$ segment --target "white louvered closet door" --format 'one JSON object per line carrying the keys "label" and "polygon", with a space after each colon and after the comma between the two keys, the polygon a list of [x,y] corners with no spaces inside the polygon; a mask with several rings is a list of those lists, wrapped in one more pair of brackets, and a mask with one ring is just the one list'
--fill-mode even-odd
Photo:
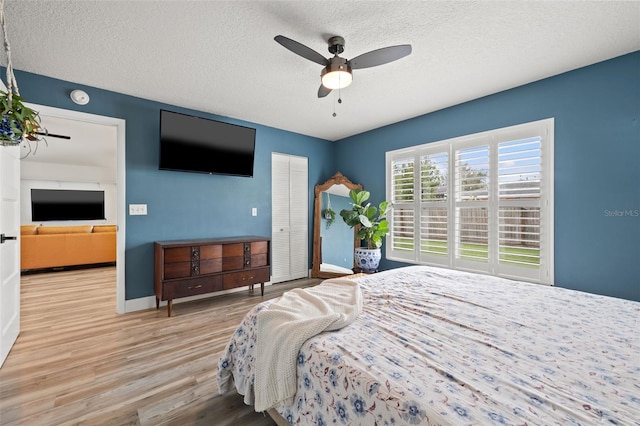
{"label": "white louvered closet door", "polygon": [[272,283],[281,282],[308,276],[308,161],[307,157],[302,157],[273,153],[272,158],[272,241],[271,245],[272,263]]}

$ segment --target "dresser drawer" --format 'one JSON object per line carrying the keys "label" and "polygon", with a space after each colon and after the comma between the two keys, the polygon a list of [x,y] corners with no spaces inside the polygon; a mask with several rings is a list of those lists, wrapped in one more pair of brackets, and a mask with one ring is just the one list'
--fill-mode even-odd
{"label": "dresser drawer", "polygon": [[223,289],[229,289],[254,284],[267,282],[270,278],[270,268],[266,267],[267,268],[261,268],[232,273],[225,274],[223,280]]}
{"label": "dresser drawer", "polygon": [[222,247],[222,256],[226,258],[229,257],[242,257],[244,252],[244,244],[242,243],[235,243],[231,244],[224,244]]}
{"label": "dresser drawer", "polygon": [[190,261],[185,262],[164,263],[164,279],[185,278],[191,276],[191,272],[192,264]]}
{"label": "dresser drawer", "polygon": [[219,272],[222,271],[222,258],[217,258],[213,259],[200,259],[200,273],[201,275]]}
{"label": "dresser drawer", "polygon": [[243,269],[244,261],[244,256],[239,256],[235,257],[222,257],[222,271],[231,271],[236,270]]}
{"label": "dresser drawer", "polygon": [[168,248],[164,250],[164,263],[185,262],[191,262],[191,247],[178,247],[176,248]]}
{"label": "dresser drawer", "polygon": [[204,245],[200,247],[200,256],[201,260],[221,258],[222,256],[222,245]]}
{"label": "dresser drawer", "polygon": [[163,300],[170,300],[176,298],[185,297],[223,290],[223,281],[222,276],[217,275],[213,276],[202,277],[174,282],[164,282]]}
{"label": "dresser drawer", "polygon": [[261,254],[267,254],[268,252],[268,242],[266,241],[260,241],[256,242],[252,242],[251,245],[251,253],[252,255]]}
{"label": "dresser drawer", "polygon": [[268,256],[265,252],[265,254],[253,254],[252,252],[251,259],[251,267],[255,267],[266,266],[268,265]]}

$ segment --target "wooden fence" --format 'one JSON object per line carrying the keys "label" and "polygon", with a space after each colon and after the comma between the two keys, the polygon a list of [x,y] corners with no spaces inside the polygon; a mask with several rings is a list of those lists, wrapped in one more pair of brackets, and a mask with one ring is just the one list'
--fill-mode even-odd
{"label": "wooden fence", "polygon": [[[500,209],[499,216],[499,231],[500,245],[519,247],[539,248],[540,220],[540,212],[538,208],[509,207]],[[479,207],[464,207],[457,210],[458,218],[458,234],[462,243],[488,244],[488,234],[489,224],[488,209]],[[429,207],[422,210],[423,222],[421,226],[421,236],[423,240],[447,240],[447,209],[440,207]],[[395,235],[400,238],[404,237],[413,238],[413,231],[404,233],[396,229]],[[402,212],[397,212],[396,221],[402,222]]]}

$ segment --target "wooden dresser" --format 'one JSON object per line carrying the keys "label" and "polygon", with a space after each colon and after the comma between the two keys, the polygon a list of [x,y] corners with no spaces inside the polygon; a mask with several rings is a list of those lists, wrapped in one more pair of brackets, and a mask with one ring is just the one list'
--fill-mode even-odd
{"label": "wooden dresser", "polygon": [[159,241],[154,244],[154,285],[157,309],[161,300],[168,302],[168,316],[171,316],[173,299],[231,289],[261,283],[261,295],[264,295],[264,283],[270,280],[270,239],[265,237],[251,236],[240,236],[239,237],[172,241]]}

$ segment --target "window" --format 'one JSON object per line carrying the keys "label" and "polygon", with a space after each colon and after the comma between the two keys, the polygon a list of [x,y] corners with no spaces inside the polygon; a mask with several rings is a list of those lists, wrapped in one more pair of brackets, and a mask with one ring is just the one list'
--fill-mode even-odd
{"label": "window", "polygon": [[404,262],[435,265],[548,284],[553,282],[553,119],[539,121],[389,152],[386,156],[387,170],[387,197],[394,205],[390,220],[390,234],[385,245],[387,258]]}

